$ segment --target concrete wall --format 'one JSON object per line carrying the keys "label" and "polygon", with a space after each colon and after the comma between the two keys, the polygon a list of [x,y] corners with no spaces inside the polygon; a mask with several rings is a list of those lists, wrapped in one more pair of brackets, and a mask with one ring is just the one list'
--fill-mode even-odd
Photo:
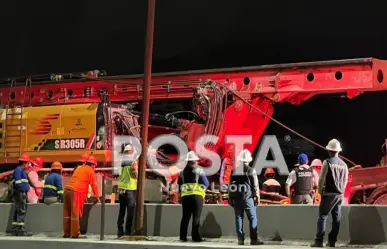
{"label": "concrete wall", "polygon": [[[259,235],[268,238],[274,238],[278,240],[313,240],[316,229],[316,221],[318,210],[317,206],[294,205],[284,206],[272,206],[260,206],[258,210],[259,222]],[[339,241],[358,244],[374,244],[387,241],[387,206],[362,206],[353,205],[343,207],[343,211]],[[145,208],[147,236],[178,236],[181,213],[181,205],[147,204]],[[42,204],[30,204],[28,208],[26,224],[28,230],[35,233],[62,233],[62,204],[56,204],[49,206]],[[205,205],[202,215],[202,233],[204,237],[235,236],[235,231],[233,211],[230,207],[222,205]],[[87,204],[81,224],[83,232],[98,234],[100,230],[101,204],[93,206]],[[116,220],[119,206],[112,204],[106,204],[106,212],[105,235],[116,235]],[[0,233],[10,229],[12,214],[12,204],[0,204]],[[248,223],[246,218],[245,228],[248,235]],[[330,220],[328,220],[328,229],[330,229]]]}

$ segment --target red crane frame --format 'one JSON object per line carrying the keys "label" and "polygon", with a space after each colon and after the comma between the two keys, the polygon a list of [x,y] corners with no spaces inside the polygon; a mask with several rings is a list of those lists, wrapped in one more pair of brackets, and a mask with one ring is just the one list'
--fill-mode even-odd
{"label": "red crane frame", "polygon": [[[387,82],[383,75],[387,72],[387,61],[370,58],[356,59],[273,65],[267,66],[233,68],[182,72],[156,74],[152,75],[151,99],[161,99],[192,98],[192,89],[207,80],[215,81],[225,85],[239,94],[249,99],[258,95],[265,96],[275,102],[289,102],[293,104],[299,104],[318,94],[337,93],[347,93],[349,99],[365,91],[381,91],[387,89]],[[9,95],[14,92],[13,104],[21,104],[24,100],[24,105],[36,106],[47,105],[84,103],[101,101],[98,95],[98,91],[107,91],[112,102],[131,101],[139,101],[142,97],[142,75],[135,75],[131,76],[123,76],[105,77],[93,79],[68,80],[55,82],[51,81],[41,82],[33,82],[30,87],[26,87],[24,82],[18,86],[11,88],[7,85],[0,86],[0,104],[7,105],[10,101]],[[85,94],[86,89],[89,89],[90,94]],[[31,92],[33,96],[30,101]]]}

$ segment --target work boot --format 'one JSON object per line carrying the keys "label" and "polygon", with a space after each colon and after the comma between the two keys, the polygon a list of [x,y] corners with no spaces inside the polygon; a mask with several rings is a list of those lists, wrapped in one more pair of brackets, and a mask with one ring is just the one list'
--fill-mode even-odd
{"label": "work boot", "polygon": [[182,242],[187,242],[189,240],[186,238],[180,238],[179,241]]}
{"label": "work boot", "polygon": [[315,241],[314,243],[309,246],[312,247],[317,247],[322,248],[323,247],[323,243],[321,242]]}
{"label": "work boot", "polygon": [[120,237],[124,236],[124,231],[122,227],[118,227],[117,236],[118,238],[122,238]]}
{"label": "work boot", "polygon": [[327,242],[326,245],[326,247],[335,247],[335,242]]}
{"label": "work boot", "polygon": [[79,235],[77,236],[73,236],[70,238],[75,239],[85,239],[88,237],[85,235]]}
{"label": "work boot", "polygon": [[205,242],[206,240],[202,238],[198,238],[200,239],[193,239],[193,242]]}
{"label": "work boot", "polygon": [[30,237],[34,235],[31,233],[29,233],[25,231],[18,231],[16,236]]}
{"label": "work boot", "polygon": [[70,235],[63,235],[62,238],[70,238]]}
{"label": "work boot", "polygon": [[250,245],[263,245],[264,243],[258,239],[259,240],[252,240],[250,243]]}
{"label": "work boot", "polygon": [[238,245],[244,245],[244,240],[238,240]]}

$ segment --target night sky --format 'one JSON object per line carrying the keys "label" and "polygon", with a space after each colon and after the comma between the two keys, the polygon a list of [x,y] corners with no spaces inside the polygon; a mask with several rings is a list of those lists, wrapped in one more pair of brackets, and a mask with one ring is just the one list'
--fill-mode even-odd
{"label": "night sky", "polygon": [[[200,0],[157,0],[153,70],[159,72],[226,67],[365,57],[387,58],[387,1],[382,1],[285,1],[272,1],[242,0],[238,1]],[[142,73],[145,33],[147,0],[125,0],[103,1],[99,0],[69,1],[0,1],[0,29],[1,33],[0,50],[1,61],[0,78],[58,72],[78,72],[93,69],[105,69],[109,75]],[[353,100],[331,99],[314,99],[299,107],[290,107],[286,105],[276,105],[275,117],[315,140],[325,145],[331,137],[337,137],[342,141],[345,155],[360,164],[373,165],[381,159],[380,147],[387,135],[386,108],[382,99],[386,99],[387,93],[371,93]]]}

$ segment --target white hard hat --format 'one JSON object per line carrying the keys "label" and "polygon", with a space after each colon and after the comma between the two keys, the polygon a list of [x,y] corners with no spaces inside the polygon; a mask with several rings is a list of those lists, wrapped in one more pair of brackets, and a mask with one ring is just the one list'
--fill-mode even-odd
{"label": "white hard hat", "polygon": [[242,162],[251,162],[253,160],[251,154],[249,150],[245,149],[246,150],[241,151],[238,157],[238,160]]}
{"label": "white hard hat", "polygon": [[311,167],[315,166],[320,167],[322,167],[322,161],[319,159],[314,159],[311,164]]}
{"label": "white hard hat", "polygon": [[331,139],[326,147],[327,150],[337,152],[343,151],[342,150],[340,143],[337,139],[332,139],[332,141]]}
{"label": "white hard hat", "polygon": [[134,148],[133,147],[131,144],[127,144],[124,148],[124,152],[126,152],[132,150],[132,152]]}
{"label": "white hard hat", "polygon": [[199,158],[194,151],[190,151],[187,155],[185,161],[198,161],[199,159]]}

